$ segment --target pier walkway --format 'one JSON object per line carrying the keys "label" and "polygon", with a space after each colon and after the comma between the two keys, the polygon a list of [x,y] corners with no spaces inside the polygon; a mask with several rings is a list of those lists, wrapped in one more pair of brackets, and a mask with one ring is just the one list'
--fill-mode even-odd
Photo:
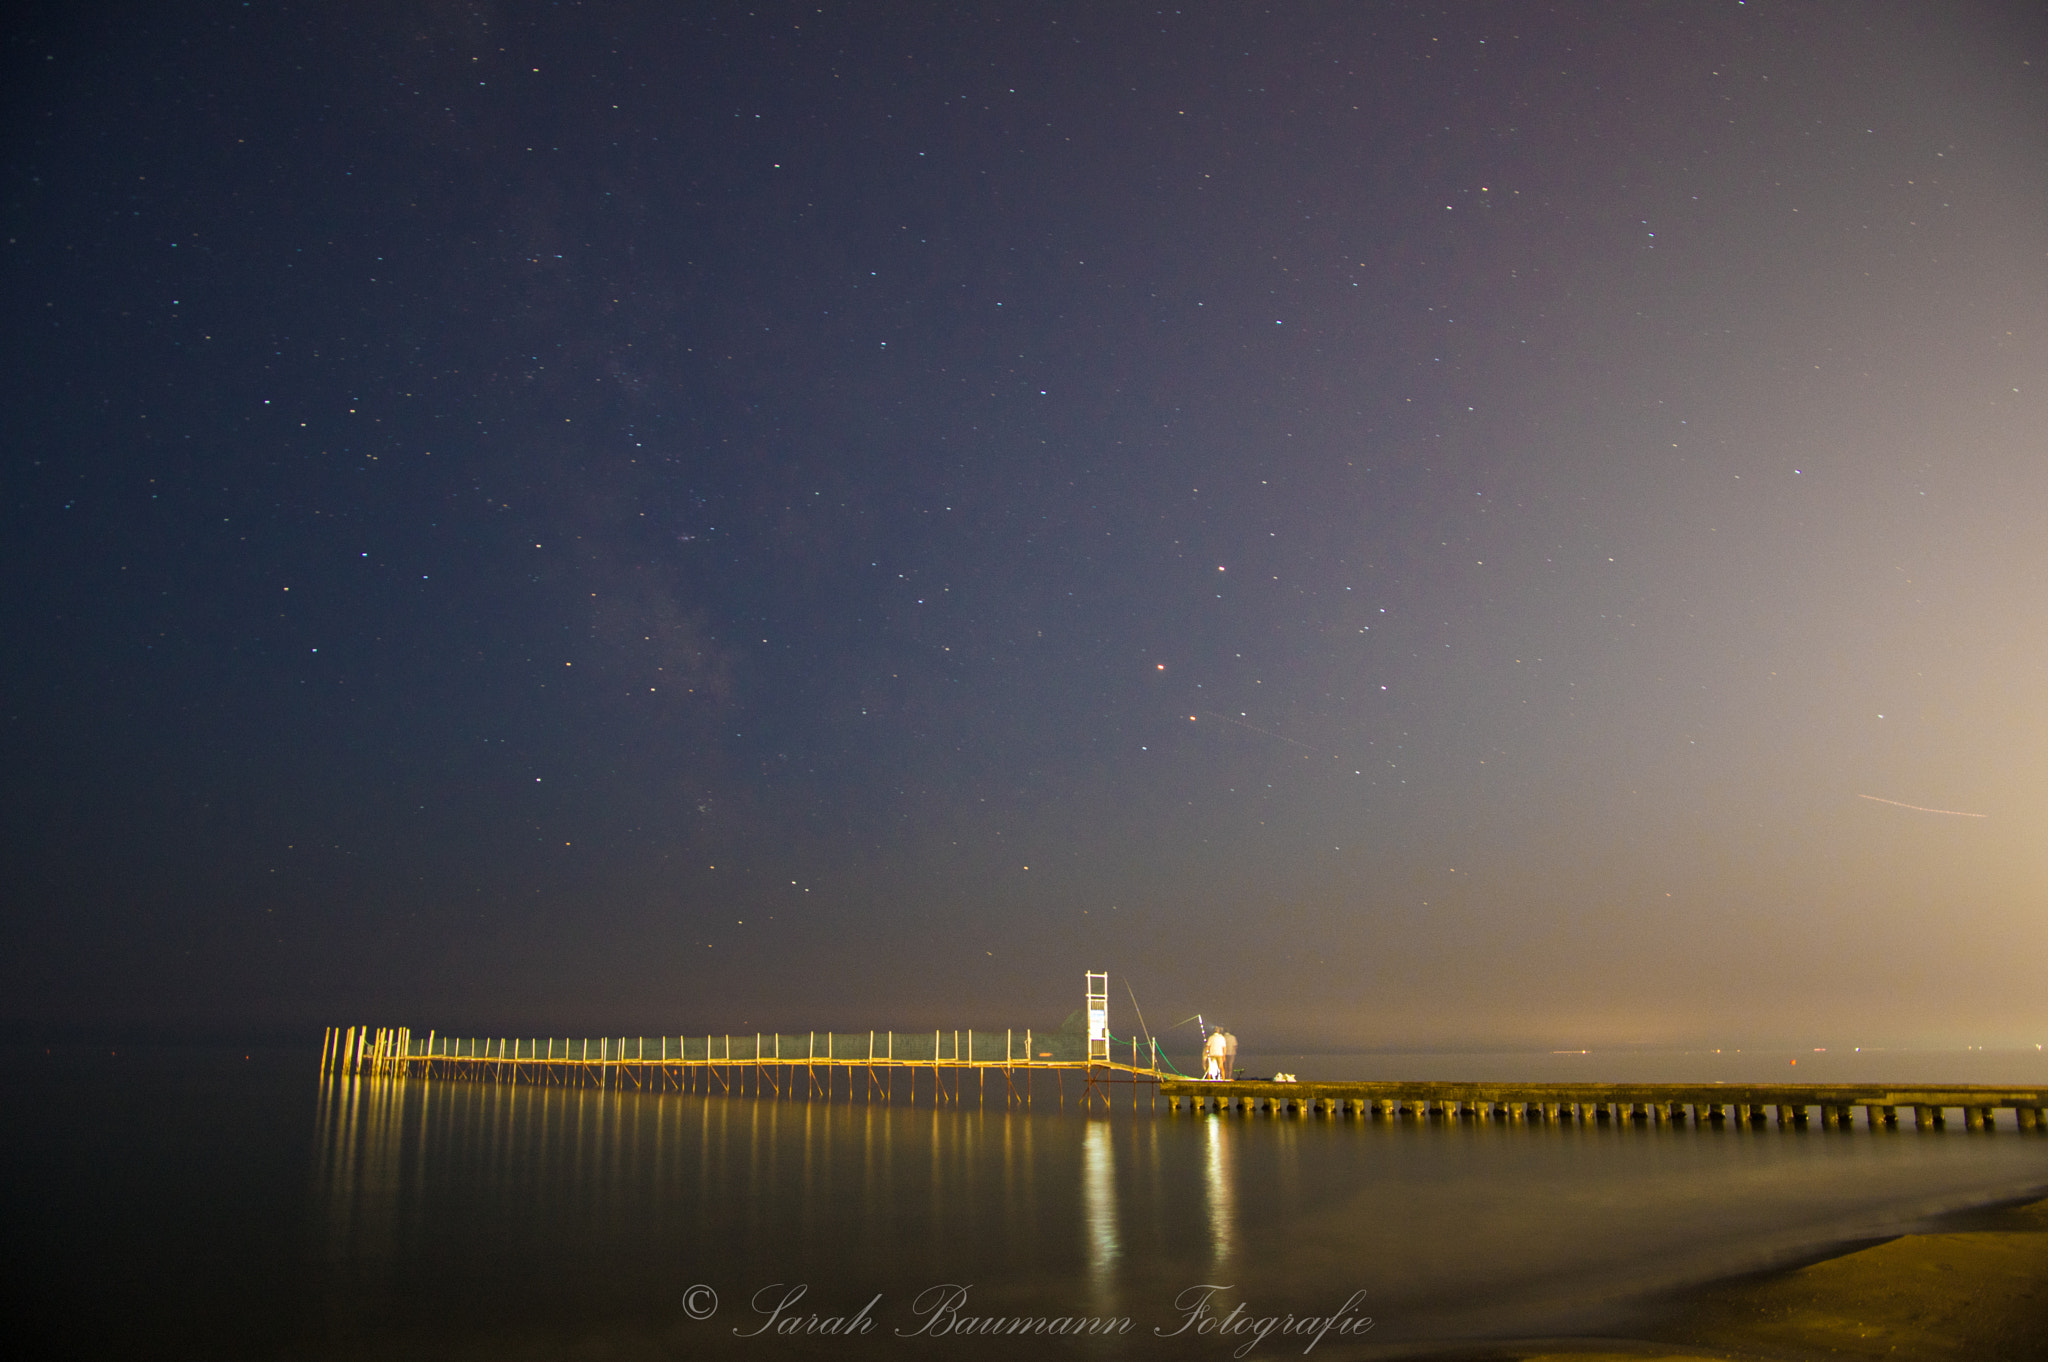
{"label": "pier walkway", "polygon": [[1815,1110],[1822,1125],[1850,1126],[1859,1106],[1872,1128],[1895,1127],[1903,1110],[1923,1129],[1944,1127],[1948,1111],[1960,1111],[1962,1124],[1971,1130],[1992,1129],[1997,1110],[2012,1109],[2019,1130],[2048,1132],[2048,1088],[2008,1088],[1982,1085],[1602,1084],[1379,1081],[1343,1082],[1204,1081],[1165,1077],[1157,1090],[1175,1112],[1180,1110],[1395,1119],[1755,1124],[1806,1125]]}
{"label": "pier walkway", "polygon": [[1054,1093],[1064,1103],[1067,1075],[1080,1078],[1082,1104],[1166,1100],[1169,1110],[1382,1120],[1617,1123],[1721,1125],[1850,1126],[1859,1107],[1871,1128],[1896,1128],[1906,1112],[1920,1130],[1946,1128],[1952,1111],[1966,1130],[1993,1130],[2003,1109],[2020,1131],[2048,1133],[2048,1088],[1980,1085],[1495,1083],[1491,1082],[1196,1080],[1171,1071],[1152,1043],[1117,1040],[1130,1059],[1118,1060],[1070,1032],[966,1031],[760,1034],[576,1039],[415,1037],[408,1028],[330,1028],[323,1051],[322,1076],[364,1075],[797,1098],[895,1100],[902,1081],[913,1103],[926,1076],[928,1101],[1031,1103],[1038,1077],[1055,1078]]}

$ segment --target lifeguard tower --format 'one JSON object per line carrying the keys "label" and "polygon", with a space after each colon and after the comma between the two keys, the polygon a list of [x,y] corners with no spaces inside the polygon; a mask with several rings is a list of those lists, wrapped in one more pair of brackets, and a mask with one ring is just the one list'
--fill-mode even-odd
{"label": "lifeguard tower", "polygon": [[1111,1059],[1107,1011],[1108,989],[1108,972],[1086,972],[1087,1058],[1091,1064],[1098,1061],[1107,1062]]}

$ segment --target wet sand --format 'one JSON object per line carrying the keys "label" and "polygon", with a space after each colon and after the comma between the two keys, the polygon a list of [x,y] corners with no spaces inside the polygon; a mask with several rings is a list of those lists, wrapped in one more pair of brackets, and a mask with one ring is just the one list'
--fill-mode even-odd
{"label": "wet sand", "polygon": [[1677,1302],[1641,1338],[1556,1341],[1470,1355],[1525,1362],[1586,1362],[1624,1358],[1769,1359],[1868,1358],[1917,1359],[2048,1359],[2048,1200],[1957,1216],[1940,1232],[1908,1235],[1792,1270],[1708,1286]]}

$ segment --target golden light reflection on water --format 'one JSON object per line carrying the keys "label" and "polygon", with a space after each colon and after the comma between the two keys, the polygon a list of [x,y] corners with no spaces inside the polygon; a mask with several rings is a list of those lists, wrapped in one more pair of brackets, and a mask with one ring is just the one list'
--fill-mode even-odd
{"label": "golden light reflection on water", "polygon": [[[322,1094],[316,1164],[320,1229],[330,1258],[351,1261],[365,1277],[417,1250],[415,1240],[447,1233],[454,1217],[524,1235],[541,1225],[564,1248],[636,1238],[658,1254],[674,1244],[721,1242],[759,1260],[798,1247],[801,1256],[930,1262],[934,1271],[987,1255],[980,1226],[1004,1224],[1003,1245],[1019,1266],[1043,1275],[1047,1258],[1069,1257],[1074,1274],[1110,1291],[1121,1252],[1117,1228],[1115,1152],[1109,1123],[1034,1119],[1024,1112],[719,1097],[364,1077],[340,1080]],[[1045,1164],[1060,1170],[1052,1202],[1043,1200]],[[1045,1234],[1060,1223],[1081,1226],[1080,1242]]]}
{"label": "golden light reflection on water", "polygon": [[[1258,1308],[1326,1308],[1367,1287],[1390,1337],[1497,1324],[1723,1270],[1742,1270],[1801,1245],[1886,1224],[1886,1204],[1932,1208],[1988,1186],[2041,1180],[2033,1140],[1668,1129],[1593,1130],[1536,1125],[1155,1117],[698,1095],[359,1077],[329,1086],[319,1109],[314,1216],[327,1265],[318,1293],[334,1337],[366,1339],[424,1319],[531,1339],[597,1319],[657,1340],[682,1327],[676,1303],[693,1282],[717,1288],[726,1329],[768,1283],[808,1283],[816,1308],[853,1307],[877,1292],[899,1307],[933,1283],[970,1283],[981,1310],[1159,1317],[1190,1283],[1227,1282]],[[663,1344],[669,1355],[701,1351],[717,1341],[702,1330]],[[1387,1234],[1390,1226],[1459,1226],[1456,1235]],[[1563,1222],[1587,1228],[1562,1240],[1548,1233]]]}
{"label": "golden light reflection on water", "polygon": [[1229,1163],[1230,1126],[1223,1120],[1205,1121],[1203,1177],[1212,1265],[1219,1268],[1229,1266],[1236,1253],[1236,1219],[1232,1172]]}
{"label": "golden light reflection on water", "polygon": [[1113,1313],[1115,1274],[1123,1251],[1119,1241],[1115,1154],[1111,1124],[1107,1119],[1089,1122],[1083,1139],[1083,1175],[1082,1182],[1089,1281],[1100,1313]]}

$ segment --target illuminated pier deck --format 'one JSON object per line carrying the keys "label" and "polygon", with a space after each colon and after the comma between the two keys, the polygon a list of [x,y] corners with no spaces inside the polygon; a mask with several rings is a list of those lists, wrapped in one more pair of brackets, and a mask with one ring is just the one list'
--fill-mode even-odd
{"label": "illuminated pier deck", "polygon": [[439,1079],[784,1097],[895,1099],[899,1078],[916,1101],[921,1079],[929,1078],[926,1094],[933,1102],[986,1101],[993,1097],[1029,1104],[1039,1075],[1055,1078],[1054,1095],[1064,1102],[1066,1075],[1081,1079],[1081,1100],[1107,1102],[1124,1093],[1133,1107],[1142,1088],[1149,1103],[1162,1076],[1155,1047],[1127,1040],[1129,1061],[1116,1060],[1109,1045],[1067,1032],[963,1030],[771,1033],[579,1038],[464,1038],[415,1034],[408,1028],[329,1028],[323,1048],[321,1076]]}
{"label": "illuminated pier deck", "polygon": [[900,1078],[915,1101],[924,1076],[931,1102],[1031,1101],[1035,1076],[1059,1077],[1058,1096],[1064,1101],[1064,1074],[1081,1078],[1084,1103],[1165,1099],[1169,1111],[1372,1120],[1538,1122],[1848,1127],[1860,1107],[1870,1128],[1896,1128],[1907,1113],[1919,1129],[1946,1128],[1952,1111],[1966,1130],[1994,1130],[1997,1112],[2010,1110],[2019,1131],[2048,1133],[2048,1088],[1925,1084],[1615,1084],[1508,1082],[1194,1080],[1167,1070],[1154,1046],[1128,1041],[1128,1062],[1070,1033],[963,1030],[781,1033],[579,1039],[417,1037],[407,1028],[330,1029],[322,1058],[322,1076],[364,1075],[804,1098],[894,1100]]}

